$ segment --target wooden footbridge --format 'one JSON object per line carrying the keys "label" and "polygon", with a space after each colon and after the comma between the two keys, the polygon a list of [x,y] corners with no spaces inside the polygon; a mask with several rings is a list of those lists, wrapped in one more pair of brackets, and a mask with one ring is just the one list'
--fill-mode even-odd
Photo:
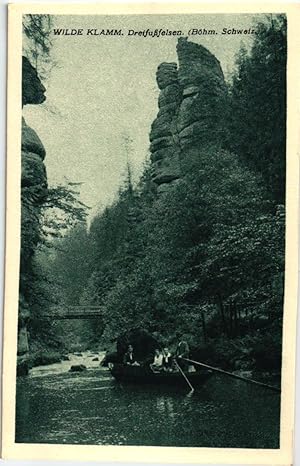
{"label": "wooden footbridge", "polygon": [[44,317],[54,320],[83,319],[97,319],[102,318],[103,314],[103,307],[99,306],[87,305],[83,305],[81,306],[55,306],[50,308],[44,315]]}

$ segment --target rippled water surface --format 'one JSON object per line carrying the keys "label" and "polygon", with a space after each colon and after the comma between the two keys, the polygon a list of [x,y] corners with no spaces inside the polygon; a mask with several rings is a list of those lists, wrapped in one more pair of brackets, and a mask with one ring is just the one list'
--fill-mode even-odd
{"label": "rippled water surface", "polygon": [[[279,434],[280,398],[277,393],[220,375],[214,375],[203,387],[189,396],[188,390],[162,387],[142,387],[121,385],[115,382],[106,369],[99,367],[99,361],[91,361],[96,356],[86,352],[81,356],[72,356],[72,360],[33,369],[29,377],[17,378],[16,442],[31,443],[153,445],[176,446],[257,448],[279,448]],[[80,373],[69,373],[69,367],[76,362],[88,366],[88,371]]]}

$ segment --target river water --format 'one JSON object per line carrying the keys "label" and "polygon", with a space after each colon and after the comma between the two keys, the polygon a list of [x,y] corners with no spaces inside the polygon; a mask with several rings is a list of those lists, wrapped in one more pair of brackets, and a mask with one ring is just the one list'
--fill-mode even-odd
{"label": "river water", "polygon": [[[81,355],[70,355],[70,361],[33,368],[28,377],[19,377],[17,383],[16,442],[27,443],[118,445],[173,446],[221,447],[234,448],[279,448],[280,395],[275,392],[221,375],[214,375],[206,384],[191,395],[184,388],[142,387],[121,385],[114,381],[107,369],[98,367],[104,353],[97,354],[86,352]],[[85,364],[88,370],[80,373],[68,372],[72,364]],[[91,361],[97,356],[99,361]]]}

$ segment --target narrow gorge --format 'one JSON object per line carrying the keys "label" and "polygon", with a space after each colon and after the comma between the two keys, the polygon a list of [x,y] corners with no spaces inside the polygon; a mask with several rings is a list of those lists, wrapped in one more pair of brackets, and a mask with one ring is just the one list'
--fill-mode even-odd
{"label": "narrow gorge", "polygon": [[[267,187],[264,179],[273,170],[276,176],[284,155],[282,150],[266,165],[265,172],[255,165],[258,152],[254,150],[257,140],[276,134],[284,138],[284,131],[261,125],[256,128],[256,140],[252,136],[253,127],[247,123],[249,111],[244,104],[237,106],[236,98],[251,102],[248,95],[262,92],[256,84],[255,60],[249,54],[248,79],[234,77],[233,84],[226,83],[219,60],[202,45],[180,38],[176,44],[177,62],[163,62],[157,67],[156,82],[159,90],[157,115],[149,129],[150,155],[139,183],[134,184],[129,170],[114,202],[92,217],[89,225],[80,221],[54,240],[52,252],[43,249],[43,261],[47,263],[49,275],[43,283],[45,294],[43,307],[33,302],[31,278],[37,274],[33,263],[36,250],[41,238],[41,210],[47,195],[47,180],[44,162],[45,150],[36,133],[23,122],[22,143],[22,239],[18,360],[20,373],[26,373],[28,356],[27,325],[34,306],[39,326],[35,334],[42,342],[37,351],[55,351],[55,358],[69,351],[116,349],[116,338],[122,334],[142,330],[151,334],[159,344],[167,344],[172,350],[183,335],[188,342],[195,357],[231,370],[280,371],[284,256],[284,207]],[[58,304],[61,308],[65,306],[98,307],[103,315],[97,320],[64,324],[49,320],[44,326],[43,313],[51,317],[51,309]],[[44,100],[44,90],[33,67],[24,58],[23,85],[23,104],[41,104]],[[265,49],[258,66],[269,67],[269,53]],[[232,143],[237,134],[247,140],[240,148]],[[277,96],[282,89],[278,87],[269,103],[276,110]],[[41,360],[50,361],[48,354]]]}

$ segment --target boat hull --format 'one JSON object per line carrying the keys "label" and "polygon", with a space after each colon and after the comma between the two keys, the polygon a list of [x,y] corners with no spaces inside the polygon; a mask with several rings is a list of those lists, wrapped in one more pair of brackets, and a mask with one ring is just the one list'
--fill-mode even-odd
{"label": "boat hull", "polygon": [[[127,366],[120,364],[115,364],[111,370],[113,377],[118,381],[123,383],[145,385],[166,385],[171,387],[178,386],[187,386],[187,383],[182,374],[178,372],[164,372],[164,371],[155,373],[150,369],[137,366]],[[212,372],[206,369],[196,372],[185,373],[193,387],[197,387],[201,386],[212,376]]]}

